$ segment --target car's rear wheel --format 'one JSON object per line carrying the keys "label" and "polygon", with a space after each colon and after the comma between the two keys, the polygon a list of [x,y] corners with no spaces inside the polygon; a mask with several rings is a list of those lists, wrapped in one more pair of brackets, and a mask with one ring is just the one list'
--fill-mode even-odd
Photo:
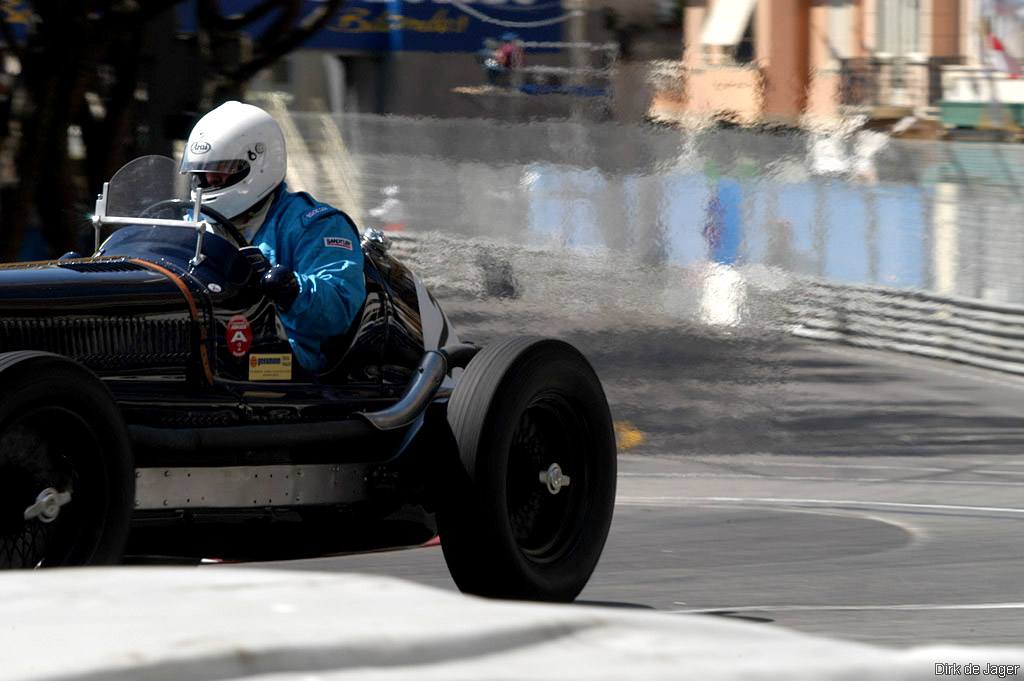
{"label": "car's rear wheel", "polygon": [[598,561],[609,530],[614,503],[616,476],[616,450],[611,415],[599,380],[584,356],[566,342],[535,338],[514,338],[491,344],[469,363],[449,402],[448,419],[459,450],[459,461],[447,472],[438,511],[438,525],[442,548],[453,579],[461,590],[485,596],[570,602],[584,588]]}
{"label": "car's rear wheel", "polygon": [[118,409],[109,391],[89,370],[61,356],[35,352],[0,353],[0,569],[117,563],[122,555],[134,498],[134,471],[126,430]]}

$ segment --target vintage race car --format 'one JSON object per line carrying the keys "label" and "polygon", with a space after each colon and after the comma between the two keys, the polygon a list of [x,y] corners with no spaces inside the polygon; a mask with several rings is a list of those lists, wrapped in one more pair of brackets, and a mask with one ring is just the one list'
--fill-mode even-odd
{"label": "vintage race car", "polygon": [[582,590],[599,559],[611,523],[616,483],[616,449],[611,416],[600,381],[584,356],[564,341],[534,337],[507,338],[481,348],[461,341],[439,305],[417,276],[390,254],[387,235],[370,229],[363,236],[367,300],[345,337],[332,340],[328,369],[314,376],[297,364],[266,286],[267,259],[226,220],[188,195],[170,158],[145,156],[126,165],[103,188],[94,217],[97,247],[91,258],[70,254],[56,261],[0,265],[0,568],[120,563],[141,556],[238,559],[268,559],[417,544],[438,534],[452,577],[461,590],[487,596],[570,601]]}

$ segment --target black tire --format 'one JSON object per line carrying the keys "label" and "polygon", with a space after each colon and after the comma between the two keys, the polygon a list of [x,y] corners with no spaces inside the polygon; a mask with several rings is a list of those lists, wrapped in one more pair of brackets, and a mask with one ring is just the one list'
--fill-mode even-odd
{"label": "black tire", "polygon": [[[67,358],[47,353],[25,351],[0,354],[0,569],[82,565],[114,564],[120,562],[127,537],[135,493],[133,460],[125,425],[111,393],[92,372]],[[36,502],[38,494],[47,489],[71,493],[70,499],[48,523],[40,516],[24,519],[25,511]]]}
{"label": "black tire", "polygon": [[[600,381],[583,355],[569,344],[551,339],[525,337],[502,340],[486,347],[469,364],[449,400],[448,419],[460,456],[442,475],[444,483],[437,516],[442,549],[454,582],[462,591],[490,597],[552,601],[571,601],[582,591],[599,560],[612,519],[616,481],[616,451],[612,419]],[[553,493],[540,476],[557,462],[569,482]]]}

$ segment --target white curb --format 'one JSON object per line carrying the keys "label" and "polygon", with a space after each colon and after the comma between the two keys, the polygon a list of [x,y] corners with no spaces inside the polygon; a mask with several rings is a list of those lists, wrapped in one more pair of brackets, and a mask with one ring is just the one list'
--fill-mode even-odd
{"label": "white curb", "polygon": [[590,679],[935,679],[937,664],[1022,664],[1024,649],[931,647],[899,651],[799,634],[777,627],[712,618],[594,607],[499,602],[473,598],[389,578],[358,575],[229,568],[114,568],[49,570],[0,574],[0,677],[7,681],[178,681],[258,678],[262,681],[330,681],[355,678],[379,680]]}

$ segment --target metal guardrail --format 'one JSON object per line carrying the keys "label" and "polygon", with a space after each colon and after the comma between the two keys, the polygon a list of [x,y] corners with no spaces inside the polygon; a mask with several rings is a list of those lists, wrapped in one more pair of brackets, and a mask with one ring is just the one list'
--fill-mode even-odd
{"label": "metal guardrail", "polygon": [[790,330],[796,336],[841,342],[857,346],[891,350],[958,362],[1005,372],[1024,375],[1024,306],[1018,305],[989,303],[966,297],[942,295],[928,292],[899,290],[878,286],[853,286],[805,281],[799,285],[800,295],[789,302],[788,311]]}
{"label": "metal guardrail", "polygon": [[847,106],[898,106],[923,107],[936,106],[942,97],[942,66],[958,64],[963,60],[959,57],[923,57],[919,58],[874,56],[840,59],[840,103]]}
{"label": "metal guardrail", "polygon": [[[758,313],[746,309],[744,313],[758,324],[765,324],[799,337],[924,356],[1024,376],[1024,305],[992,303],[972,298],[870,285],[846,285],[784,273],[768,295],[754,295],[759,287],[755,278],[743,274],[741,267],[738,278],[749,291],[743,303],[766,307]],[[531,286],[535,286],[552,262],[560,261],[563,256],[539,250],[532,255],[489,240],[468,240],[433,232],[424,243],[413,233],[391,233],[394,253],[414,267],[424,266],[421,276],[433,275],[432,285],[440,286],[446,292],[488,297],[491,293],[485,270],[499,262],[529,269],[534,275]],[[563,262],[584,278],[596,273],[587,270],[601,267],[601,258],[582,255],[571,263]],[[657,287],[644,293],[654,302],[664,297],[665,278],[648,281],[638,279],[627,282],[629,286]],[[526,273],[509,270],[505,274],[522,276]],[[437,267],[443,261],[453,266],[446,269]],[[780,309],[775,305],[784,300]]]}

